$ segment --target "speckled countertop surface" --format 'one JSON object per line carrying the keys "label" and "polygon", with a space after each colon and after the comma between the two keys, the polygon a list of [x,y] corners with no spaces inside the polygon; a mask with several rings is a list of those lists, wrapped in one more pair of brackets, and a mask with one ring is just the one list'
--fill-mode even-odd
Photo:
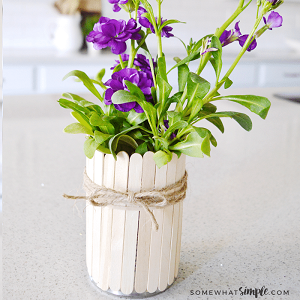
{"label": "speckled countertop surface", "polygon": [[[283,299],[296,300],[300,298],[300,104],[272,97],[273,92],[294,91],[300,93],[300,89],[279,89],[236,90],[232,89],[231,93],[248,93],[268,96],[272,102],[272,107],[266,121],[252,114],[253,130],[249,133],[240,128],[233,120],[224,120],[225,131],[223,135],[213,130],[219,144],[212,152],[211,158],[197,159],[187,158],[187,169],[189,173],[189,184],[187,197],[184,203],[182,246],[179,277],[170,290],[151,298],[156,300],[165,299],[221,299],[255,299],[255,296],[241,296],[239,289],[252,288],[260,289],[264,287],[276,295],[258,296],[258,299]],[[85,162],[82,150],[83,136],[66,135],[61,130],[72,121],[67,111],[61,109],[55,101],[59,96],[44,95],[8,97],[4,97],[3,151],[3,300],[77,300],[118,299],[98,292],[90,283],[85,264],[85,203],[62,199],[62,193],[81,193],[82,174]],[[236,104],[222,103],[222,108],[228,110],[241,109]]]}

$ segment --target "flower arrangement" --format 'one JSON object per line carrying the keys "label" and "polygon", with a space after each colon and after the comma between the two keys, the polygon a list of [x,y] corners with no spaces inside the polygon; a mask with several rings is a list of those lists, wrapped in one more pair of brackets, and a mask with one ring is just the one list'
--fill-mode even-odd
{"label": "flower arrangement", "polygon": [[[110,48],[112,53],[118,56],[116,62],[111,68],[112,74],[110,79],[104,83],[105,68],[101,70],[94,79],[90,79],[84,72],[76,70],[69,73],[64,77],[75,76],[86,86],[88,90],[100,100],[99,105],[88,101],[77,95],[66,92],[58,102],[63,107],[72,110],[71,114],[78,121],[67,126],[63,131],[74,134],[81,133],[88,135],[84,144],[84,153],[88,158],[92,158],[96,150],[115,155],[120,151],[125,151],[129,154],[136,153],[143,154],[148,151],[153,151],[156,164],[159,168],[171,161],[173,154],[179,155],[183,154],[196,157],[210,156],[211,145],[217,146],[217,141],[209,130],[202,126],[202,120],[208,120],[224,133],[224,128],[221,118],[230,117],[239,123],[245,130],[250,131],[252,127],[251,119],[246,114],[232,111],[218,111],[215,102],[221,100],[228,100],[238,103],[265,120],[271,104],[267,98],[253,95],[237,95],[223,96],[219,93],[220,87],[229,88],[232,84],[230,75],[246,51],[253,51],[257,46],[257,40],[265,31],[282,26],[282,17],[274,10],[282,4],[283,0],[257,0],[257,12],[252,30],[249,34],[241,34],[238,20],[230,30],[233,23],[253,0],[239,0],[236,10],[223,25],[216,29],[215,34],[209,34],[197,41],[190,40],[189,44],[183,43],[187,55],[182,59],[174,57],[175,65],[168,71],[162,47],[162,39],[174,37],[173,29],[170,25],[181,22],[173,19],[167,20],[162,18],[161,8],[163,0],[156,0],[157,15],[155,15],[152,5],[146,0],[107,0],[112,4],[115,13],[123,9],[129,14],[129,21],[101,17],[87,37],[87,42],[93,43],[95,49]],[[221,78],[223,47],[236,41],[242,48],[223,77]],[[215,84],[211,84],[201,76],[202,71],[210,63],[214,69],[216,78]],[[157,56],[153,57],[147,46],[147,37],[153,34],[157,37]],[[174,92],[168,80],[169,73],[175,68],[178,72],[178,91]],[[190,70],[189,63],[198,60],[198,70]],[[102,89],[100,93],[96,86]],[[262,27],[258,28],[263,21]]]}

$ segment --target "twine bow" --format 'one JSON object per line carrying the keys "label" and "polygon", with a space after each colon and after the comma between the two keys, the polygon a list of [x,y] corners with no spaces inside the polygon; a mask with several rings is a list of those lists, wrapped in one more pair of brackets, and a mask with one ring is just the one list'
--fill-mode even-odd
{"label": "twine bow", "polygon": [[92,181],[84,170],[84,182],[83,186],[88,196],[72,196],[64,194],[63,197],[70,199],[83,199],[91,202],[95,206],[117,205],[124,204],[128,207],[137,205],[143,208],[150,217],[154,225],[156,230],[158,230],[159,226],[157,221],[153,213],[150,209],[150,207],[161,208],[178,203],[184,199],[186,195],[187,183],[187,171],[179,181],[162,189],[138,192],[134,192],[130,191],[126,192],[122,192],[102,186],[100,186]]}

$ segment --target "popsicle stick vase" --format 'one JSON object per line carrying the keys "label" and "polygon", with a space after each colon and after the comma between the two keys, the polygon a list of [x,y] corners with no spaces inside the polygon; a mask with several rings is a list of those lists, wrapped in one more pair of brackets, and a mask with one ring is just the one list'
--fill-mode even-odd
{"label": "popsicle stick vase", "polygon": [[[90,203],[87,204],[86,213],[86,260],[88,272],[94,284],[103,291],[117,295],[141,298],[151,296],[164,291],[173,283],[177,276],[179,266],[182,225],[182,211],[183,207],[182,202],[160,208],[150,208],[159,226],[158,231],[153,225],[153,221],[145,209],[137,205],[133,207],[116,205],[100,206],[95,206]],[[130,191],[134,192],[147,191],[154,189],[161,189],[178,181],[185,175],[185,157],[183,154],[179,159],[174,154],[172,161],[159,169],[155,164],[152,152],[148,152],[143,155],[134,154],[129,158],[128,154],[124,152],[118,153],[116,161],[111,154],[105,154],[97,151],[93,159],[87,159],[86,170],[88,177],[97,184],[122,192]]]}

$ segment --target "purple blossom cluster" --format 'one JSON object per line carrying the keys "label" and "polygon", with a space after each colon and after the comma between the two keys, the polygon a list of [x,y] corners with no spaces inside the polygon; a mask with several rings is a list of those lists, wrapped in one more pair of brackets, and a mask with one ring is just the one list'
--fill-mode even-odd
{"label": "purple blossom cluster", "polygon": [[[107,106],[112,104],[112,99],[111,101],[112,96],[116,91],[121,90],[129,91],[126,85],[125,81],[129,81],[139,87],[143,93],[148,103],[149,102],[154,102],[151,93],[151,89],[154,85],[151,73],[146,72],[137,70],[132,68],[126,68],[114,73],[113,73],[111,78],[104,84],[109,87],[105,92],[104,102]],[[143,111],[142,107],[136,102],[127,102],[129,103],[118,104],[114,104],[114,107],[118,110],[123,112],[127,112],[133,109],[138,113],[142,113]]]}
{"label": "purple blossom cluster", "polygon": [[93,29],[86,38],[87,42],[93,42],[95,50],[99,50],[107,47],[111,47],[112,53],[117,54],[121,54],[125,52],[127,48],[126,41],[130,39],[133,40],[137,40],[141,39],[141,35],[138,33],[141,27],[136,28],[138,27],[136,22],[132,17],[127,23],[123,20],[118,20],[112,19],[105,17],[101,17],[98,23],[95,24]]}
{"label": "purple blossom cluster", "polygon": [[[235,41],[238,41],[241,47],[243,47],[249,35],[242,35],[240,30],[239,27],[239,22],[237,22],[234,29],[232,30],[225,30],[220,37],[220,41],[223,47]],[[264,16],[263,20],[264,18],[265,27],[263,27],[261,32],[259,30],[254,36],[259,37],[261,33],[265,31],[268,29],[272,30],[272,28],[274,28],[282,26],[283,18],[279,14],[279,13],[272,11],[269,15],[267,19]],[[254,38],[247,50],[249,52],[255,49],[257,45],[257,42],[255,38]],[[276,3],[278,1],[272,1]]]}

